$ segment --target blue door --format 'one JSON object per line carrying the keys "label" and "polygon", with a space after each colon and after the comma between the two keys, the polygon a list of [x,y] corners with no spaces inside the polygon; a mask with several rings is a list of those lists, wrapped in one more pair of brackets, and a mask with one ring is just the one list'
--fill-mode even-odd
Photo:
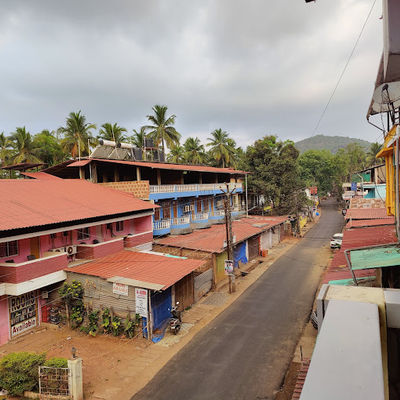
{"label": "blue door", "polygon": [[246,241],[244,241],[236,246],[234,249],[234,267],[238,267],[238,265],[239,261],[245,264],[246,262],[247,264],[248,260],[246,256]]}

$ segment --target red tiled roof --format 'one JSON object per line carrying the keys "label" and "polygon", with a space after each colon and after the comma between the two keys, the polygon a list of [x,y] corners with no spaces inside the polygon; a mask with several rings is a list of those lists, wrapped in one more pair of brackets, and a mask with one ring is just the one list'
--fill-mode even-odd
{"label": "red tiled roof", "polygon": [[[221,224],[219,225],[214,225],[207,229],[197,230],[189,234],[174,236],[172,235],[155,241],[159,244],[177,247],[204,251],[208,252],[219,253],[225,249],[224,242],[226,238],[225,224]],[[250,237],[258,234],[276,225],[279,225],[287,220],[287,216],[275,217],[266,217],[250,216],[232,222],[233,231],[233,235],[236,236],[236,242],[240,242]]]}
{"label": "red tiled roof", "polygon": [[347,265],[344,253],[345,250],[359,247],[363,247],[376,245],[393,243],[397,242],[397,238],[394,225],[390,225],[388,226],[382,226],[368,227],[344,231],[341,249],[335,254],[330,265],[333,267],[343,266]]}
{"label": "red tiled roof", "polygon": [[100,162],[104,162],[118,164],[128,165],[151,168],[173,170],[193,171],[200,172],[222,173],[233,174],[247,174],[247,171],[236,170],[229,168],[219,168],[201,165],[176,164],[168,163],[149,162],[141,161],[129,161],[121,160],[101,159],[97,159],[93,158],[93,159],[82,160],[74,162],[68,165],[68,167],[77,167],[85,165],[89,163],[93,160]]}
{"label": "red tiled roof", "polygon": [[67,269],[67,271],[100,277],[106,279],[111,278],[116,276],[150,283],[163,285],[163,289],[166,289],[205,263],[203,260],[183,259],[152,254],[124,250],[119,252],[96,260],[91,262]]}
{"label": "red tiled roof", "polygon": [[386,208],[350,208],[349,210],[348,208],[345,219],[376,219],[391,218],[391,216],[388,216],[387,213]]}
{"label": "red tiled roof", "polygon": [[394,217],[387,217],[389,218],[373,219],[352,220],[350,220],[346,225],[346,229],[357,228],[366,227],[377,226],[388,225],[392,225],[396,222]]}
{"label": "red tiled roof", "polygon": [[36,179],[49,180],[58,180],[62,178],[60,178],[54,175],[49,174],[44,172],[21,172],[21,175]]}
{"label": "red tiled roof", "polygon": [[83,180],[71,180],[57,179],[53,180],[31,179],[20,179],[14,180],[0,179],[0,231],[28,227],[59,223],[132,212],[152,209],[156,206],[150,203],[140,200],[127,193],[100,186]]}

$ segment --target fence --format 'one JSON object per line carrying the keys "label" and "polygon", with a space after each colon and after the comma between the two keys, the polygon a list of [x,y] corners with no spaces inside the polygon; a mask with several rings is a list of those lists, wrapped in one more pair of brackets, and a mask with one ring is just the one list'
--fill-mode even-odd
{"label": "fence", "polygon": [[47,395],[50,399],[51,396],[63,396],[67,397],[71,396],[71,392],[69,383],[70,379],[70,368],[56,368],[52,367],[40,366],[39,369],[39,391],[41,399],[46,399]]}

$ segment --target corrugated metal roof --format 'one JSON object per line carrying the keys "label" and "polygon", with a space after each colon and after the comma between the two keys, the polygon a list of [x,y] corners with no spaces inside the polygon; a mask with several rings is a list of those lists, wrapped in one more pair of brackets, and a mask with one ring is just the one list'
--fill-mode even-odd
{"label": "corrugated metal roof", "polygon": [[395,221],[395,217],[387,217],[389,218],[373,219],[351,220],[346,225],[346,229],[356,228],[369,227],[375,226],[390,225],[394,225]]}
{"label": "corrugated metal roof", "polygon": [[[235,170],[230,168],[219,168],[201,165],[176,164],[168,163],[149,162],[141,161],[128,161],[122,160],[100,159],[91,159],[87,161],[96,160],[94,161],[103,162],[144,167],[159,169],[176,170],[188,171],[205,172],[217,173],[234,174],[246,174],[249,172],[239,170]],[[80,166],[75,163],[68,165],[71,166]]]}
{"label": "corrugated metal roof", "polygon": [[392,266],[396,266],[400,265],[400,249],[399,245],[393,245],[395,246],[390,246],[378,248],[373,248],[362,250],[358,250],[350,251],[350,257],[353,270],[357,270],[379,268],[387,267]]}
{"label": "corrugated metal roof", "polygon": [[84,159],[86,160],[82,160],[76,161],[68,165],[67,167],[79,167],[84,166],[90,163],[92,161],[89,159]]}
{"label": "corrugated metal roof", "polygon": [[391,218],[391,216],[388,216],[387,213],[386,208],[351,208],[347,210],[345,219],[376,219]]}
{"label": "corrugated metal roof", "polygon": [[45,180],[45,179],[50,180],[58,180],[62,179],[56,176],[43,172],[21,172],[21,175],[36,179],[40,179]]}
{"label": "corrugated metal roof", "polygon": [[202,266],[206,262],[202,260],[182,259],[145,253],[124,250],[119,252],[66,270],[68,272],[78,273],[88,275],[97,276],[106,279],[116,276],[129,279],[161,285],[166,289],[171,286],[196,269]]}
{"label": "corrugated metal roof", "polygon": [[[189,234],[174,236],[172,235],[155,241],[159,244],[177,247],[216,253],[222,252],[225,248],[224,243],[226,239],[226,234],[225,225],[214,225],[207,229],[197,230]],[[240,242],[250,237],[258,234],[276,225],[279,225],[287,220],[287,216],[275,217],[266,217],[250,216],[232,222],[233,234],[236,238],[236,242]]]}
{"label": "corrugated metal roof", "polygon": [[70,180],[58,179],[52,180],[32,179],[20,179],[16,180],[0,179],[0,230],[7,230],[66,222],[145,210],[149,210],[156,207],[152,204],[138,199],[127,193],[111,189],[82,180]]}

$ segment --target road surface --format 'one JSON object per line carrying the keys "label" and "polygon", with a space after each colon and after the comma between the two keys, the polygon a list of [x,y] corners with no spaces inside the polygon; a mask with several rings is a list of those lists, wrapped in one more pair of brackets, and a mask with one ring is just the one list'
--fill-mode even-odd
{"label": "road surface", "polygon": [[344,220],[338,210],[336,201],[330,200],[323,205],[320,221],[306,235],[298,244],[290,249],[274,263],[244,294],[213,321],[176,355],[159,372],[132,400],[164,400],[168,399],[179,400],[215,399],[222,400],[241,400],[272,399],[274,393],[280,386],[298,340],[309,315],[320,278],[321,270],[317,260],[322,247],[327,245],[332,234],[340,232]]}

